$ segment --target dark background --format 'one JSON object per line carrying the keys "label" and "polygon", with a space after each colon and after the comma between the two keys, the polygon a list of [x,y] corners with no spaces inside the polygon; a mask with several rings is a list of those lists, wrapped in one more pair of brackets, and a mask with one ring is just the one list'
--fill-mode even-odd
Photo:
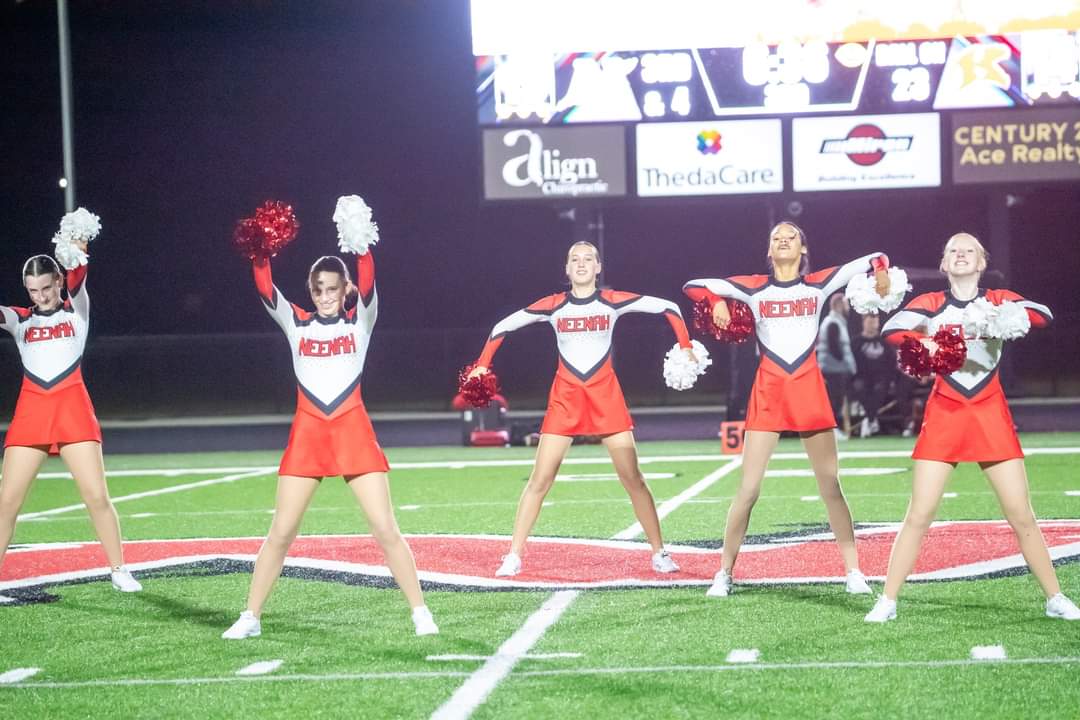
{"label": "dark background", "polygon": [[[100,215],[105,229],[91,250],[92,335],[84,364],[88,384],[102,417],[291,411],[294,390],[285,342],[258,303],[246,264],[228,246],[232,225],[267,197],[291,202],[303,226],[298,239],[273,262],[277,284],[291,300],[307,305],[302,286],[314,257],[337,251],[332,211],[339,194],[361,194],[373,208],[384,240],[376,248],[381,313],[365,374],[365,398],[376,409],[447,408],[458,368],[477,354],[490,327],[504,315],[563,286],[562,264],[575,228],[547,204],[482,205],[467,0],[344,2],[71,0],[77,202]],[[883,249],[902,267],[936,267],[945,238],[961,229],[983,237],[1009,287],[1052,306],[1058,322],[1013,348],[1013,392],[1058,395],[1077,391],[1080,311],[1075,309],[1080,186],[1063,184],[953,190],[832,193],[799,197],[815,267]],[[3,92],[0,269],[0,303],[27,304],[18,269],[29,254],[48,252],[63,206],[56,12],[53,0],[0,1],[0,46],[8,50],[0,67]],[[604,209],[606,283],[679,301],[681,284],[692,277],[762,272],[769,221],[785,215],[789,197],[609,203]],[[725,355],[697,389],[679,395],[663,389],[659,361],[674,339],[661,319],[638,315],[620,322],[617,363],[630,403],[712,402],[722,398],[727,385]],[[541,403],[556,360],[550,331],[532,327],[505,343],[496,365],[513,405]],[[10,415],[21,374],[12,342],[0,342],[0,410]]]}

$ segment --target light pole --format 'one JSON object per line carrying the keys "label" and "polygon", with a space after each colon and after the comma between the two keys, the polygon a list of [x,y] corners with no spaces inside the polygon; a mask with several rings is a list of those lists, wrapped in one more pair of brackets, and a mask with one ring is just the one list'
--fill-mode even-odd
{"label": "light pole", "polygon": [[62,125],[63,175],[61,182],[65,195],[65,207],[67,213],[75,210],[75,176],[73,146],[70,39],[67,6],[67,0],[57,0],[58,37],[59,53]]}

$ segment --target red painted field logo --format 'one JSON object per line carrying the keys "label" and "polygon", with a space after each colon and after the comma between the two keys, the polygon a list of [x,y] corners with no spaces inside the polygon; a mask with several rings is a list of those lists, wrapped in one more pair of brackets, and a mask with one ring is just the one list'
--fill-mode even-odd
{"label": "red painted field logo", "polygon": [[[652,572],[648,545],[638,542],[577,539],[541,538],[531,539],[523,573],[513,578],[494,578],[494,571],[509,543],[506,537],[465,535],[409,535],[421,577],[427,587],[449,590],[540,590],[566,588],[688,587],[708,585],[719,566],[719,548],[669,546],[682,571],[669,576]],[[1011,529],[1002,521],[937,522],[930,531],[911,580],[968,580],[1027,572]],[[845,569],[829,533],[801,533],[750,537],[742,549],[735,573],[738,584],[843,583]],[[11,547],[0,576],[0,593],[20,604],[53,600],[46,590],[59,585],[108,580],[102,550],[97,543],[67,543]],[[254,538],[136,541],[125,543],[126,561],[139,577],[152,581],[198,569],[202,575],[248,572],[263,539]],[[290,549],[285,576],[386,587],[392,583],[380,549],[370,536],[301,536]],[[862,527],[857,531],[861,566],[868,576],[883,578],[897,524]],[[1039,523],[1054,560],[1080,560],[1080,520],[1052,520]]]}

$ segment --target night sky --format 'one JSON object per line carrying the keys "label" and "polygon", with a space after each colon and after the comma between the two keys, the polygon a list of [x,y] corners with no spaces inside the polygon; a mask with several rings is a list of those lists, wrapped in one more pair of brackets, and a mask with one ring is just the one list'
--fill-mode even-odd
{"label": "night sky", "polygon": [[[256,298],[247,266],[228,246],[232,225],[267,197],[291,202],[302,224],[299,239],[274,262],[277,283],[291,300],[306,304],[302,287],[312,259],[337,250],[331,215],[338,195],[358,193],[372,205],[384,239],[377,249],[381,333],[429,332],[460,327],[472,348],[445,362],[466,363],[499,317],[563,287],[561,270],[572,227],[546,204],[482,205],[467,1],[332,2],[71,0],[77,201],[100,215],[105,229],[92,250],[93,333],[98,336],[274,332]],[[876,249],[888,252],[897,265],[935,267],[945,238],[961,229],[989,238],[992,216],[1008,192],[1020,201],[994,221],[1013,237],[1010,247],[990,247],[1013,289],[1052,306],[1059,322],[1017,356],[1042,373],[1071,374],[1060,359],[1080,355],[1080,311],[1073,308],[1080,265],[1080,185],[817,195],[800,198],[815,267],[835,264]],[[31,253],[47,252],[63,208],[61,141],[55,3],[50,0],[0,3],[0,46],[10,49],[2,66],[4,101],[0,206],[5,222],[0,279],[0,303],[26,304],[18,268]],[[692,277],[762,272],[769,219],[783,217],[788,197],[610,203],[604,207],[606,277],[611,286],[681,300],[680,286]],[[0,391],[13,395],[17,369],[4,369]]]}

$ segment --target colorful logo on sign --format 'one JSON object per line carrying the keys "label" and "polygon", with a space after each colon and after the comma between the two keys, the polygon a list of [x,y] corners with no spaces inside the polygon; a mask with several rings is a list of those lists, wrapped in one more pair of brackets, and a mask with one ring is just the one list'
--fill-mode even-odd
{"label": "colorful logo on sign", "polygon": [[721,149],[721,134],[715,130],[704,130],[697,134],[697,149],[703,155],[717,154]]}

